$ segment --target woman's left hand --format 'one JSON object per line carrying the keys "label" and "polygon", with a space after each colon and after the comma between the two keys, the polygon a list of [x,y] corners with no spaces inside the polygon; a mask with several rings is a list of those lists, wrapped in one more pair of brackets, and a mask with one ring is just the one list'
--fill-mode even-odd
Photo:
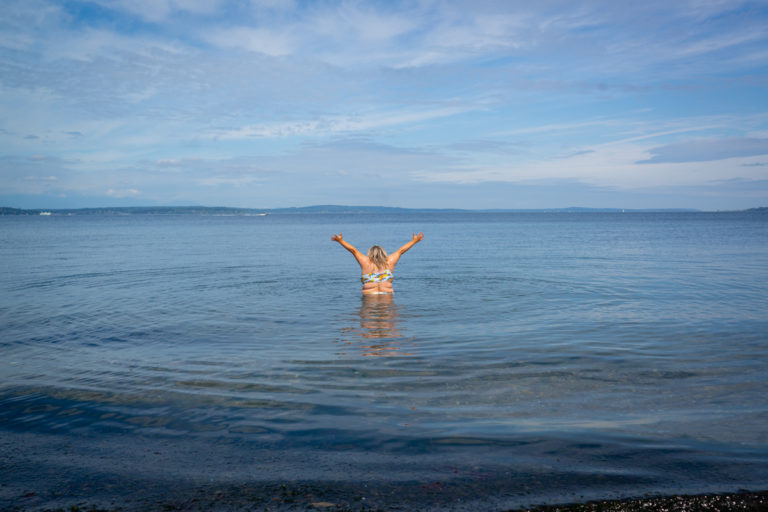
{"label": "woman's left hand", "polygon": [[418,234],[414,233],[413,234],[413,242],[416,243],[421,241],[424,237],[423,233],[419,232]]}

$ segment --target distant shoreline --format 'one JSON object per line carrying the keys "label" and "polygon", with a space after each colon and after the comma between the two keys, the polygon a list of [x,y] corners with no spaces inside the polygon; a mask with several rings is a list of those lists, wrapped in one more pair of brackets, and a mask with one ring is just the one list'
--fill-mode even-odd
{"label": "distant shoreline", "polygon": [[8,207],[0,207],[0,215],[169,215],[227,215],[260,216],[275,214],[304,214],[308,213],[323,214],[400,213],[701,213],[768,212],[768,207],[762,207],[739,210],[708,211],[693,209],[636,209],[575,207],[542,209],[429,209],[370,206],[319,205],[315,206],[266,209],[223,207],[191,206],[131,207],[114,207],[55,209],[23,209]]}

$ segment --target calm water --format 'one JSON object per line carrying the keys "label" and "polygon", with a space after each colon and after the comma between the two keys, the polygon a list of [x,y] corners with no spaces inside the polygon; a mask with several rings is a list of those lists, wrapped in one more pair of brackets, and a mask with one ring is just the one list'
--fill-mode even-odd
{"label": "calm water", "polygon": [[[748,213],[692,214],[441,214],[377,215],[273,215],[266,217],[160,216],[0,217],[0,439],[4,457],[3,480],[20,482],[0,492],[19,503],[16,493],[39,484],[38,496],[76,487],[76,481],[112,482],[98,492],[117,494],[161,480],[169,485],[299,482],[335,482],[338,493],[362,494],[368,488],[370,502],[384,506],[398,498],[393,492],[444,508],[484,496],[494,507],[610,496],[768,488],[768,216]],[[364,299],[359,294],[359,269],[351,256],[328,238],[338,232],[362,250],[377,242],[392,251],[408,240],[413,231],[423,231],[426,239],[402,258],[395,272],[395,296]]]}

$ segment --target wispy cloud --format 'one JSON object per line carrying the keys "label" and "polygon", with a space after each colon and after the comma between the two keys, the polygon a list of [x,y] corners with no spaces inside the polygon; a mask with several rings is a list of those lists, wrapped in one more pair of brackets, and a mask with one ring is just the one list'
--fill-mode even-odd
{"label": "wispy cloud", "polygon": [[327,136],[342,133],[351,133],[398,126],[406,126],[411,124],[443,118],[471,111],[473,107],[467,106],[448,107],[417,111],[375,112],[353,116],[335,116],[310,120],[269,123],[213,132],[211,136],[217,139],[271,138],[298,136]]}
{"label": "wispy cloud", "polygon": [[135,197],[140,195],[139,190],[131,188],[125,189],[112,189],[110,188],[104,193],[109,197],[123,198],[128,197]]}
{"label": "wispy cloud", "polygon": [[236,27],[216,29],[205,35],[206,40],[222,48],[237,48],[252,52],[273,56],[282,56],[294,53],[296,43],[289,33],[265,28]]}
{"label": "wispy cloud", "polygon": [[213,13],[224,4],[223,0],[116,0],[110,1],[98,0],[99,3],[108,8],[116,8],[150,22],[161,22],[178,13],[191,13],[204,15]]}
{"label": "wispy cloud", "polygon": [[677,48],[673,53],[674,56],[683,58],[707,53],[720,50],[750,42],[764,40],[766,39],[765,31],[759,30],[753,30],[747,33],[734,33],[705,38],[688,44],[684,44]]}
{"label": "wispy cloud", "polygon": [[649,151],[653,156],[648,159],[639,161],[640,164],[650,164],[676,162],[701,162],[728,159],[729,158],[762,155],[768,154],[768,138],[742,138],[703,139],[686,141],[653,148]]}

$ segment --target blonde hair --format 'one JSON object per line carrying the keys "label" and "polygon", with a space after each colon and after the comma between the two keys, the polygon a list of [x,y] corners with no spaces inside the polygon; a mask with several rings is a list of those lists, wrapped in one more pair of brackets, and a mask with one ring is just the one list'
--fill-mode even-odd
{"label": "blonde hair", "polygon": [[387,269],[387,264],[388,256],[386,251],[382,247],[378,245],[373,245],[368,251],[367,255],[370,261],[375,265],[377,269]]}

